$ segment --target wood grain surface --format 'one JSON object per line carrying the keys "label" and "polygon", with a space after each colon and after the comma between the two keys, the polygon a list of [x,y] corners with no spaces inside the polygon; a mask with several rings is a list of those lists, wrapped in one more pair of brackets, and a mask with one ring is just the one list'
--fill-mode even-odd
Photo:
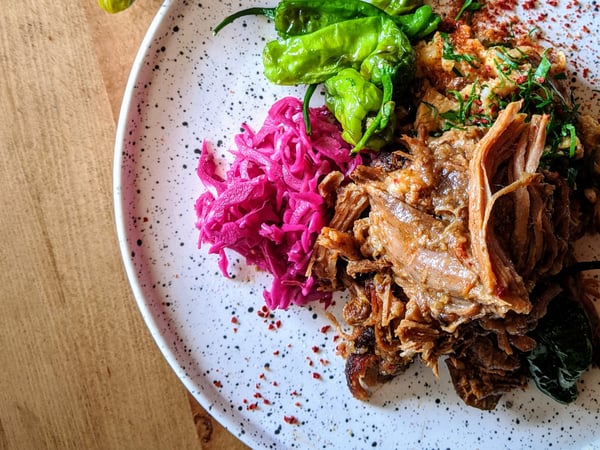
{"label": "wood grain surface", "polygon": [[217,423],[192,399],[164,360],[141,319],[123,271],[115,231],[112,200],[112,171],[115,124],[128,74],[142,37],[161,3],[157,0],[138,0],[131,9],[116,15],[105,14],[93,0],[24,0],[17,2],[1,0],[0,29],[0,185],[2,189],[0,223],[3,240],[0,250],[0,303],[3,309],[0,318],[0,449],[238,449],[247,448]]}

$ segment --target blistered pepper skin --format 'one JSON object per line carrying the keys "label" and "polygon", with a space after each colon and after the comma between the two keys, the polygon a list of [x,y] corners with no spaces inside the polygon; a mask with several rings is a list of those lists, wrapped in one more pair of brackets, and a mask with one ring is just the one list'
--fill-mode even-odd
{"label": "blistered pepper skin", "polygon": [[393,15],[399,15],[406,14],[414,10],[423,4],[422,0],[371,0],[372,4],[387,12],[388,14]]}
{"label": "blistered pepper skin", "polygon": [[275,40],[268,43],[263,52],[263,65],[266,78],[275,84],[288,85],[321,83],[347,67],[360,71],[363,61],[378,54],[394,54],[399,62],[406,60],[409,67],[414,61],[414,52],[406,36],[392,21],[382,17],[366,17],[333,24],[306,35],[295,36],[282,40]]}
{"label": "blistered pepper skin", "polygon": [[274,22],[275,28],[280,36],[284,37],[295,36],[311,33],[332,24],[358,18],[385,15],[383,11],[369,3],[358,0],[329,1],[317,0],[282,0],[275,11]]}
{"label": "blistered pepper skin", "polygon": [[325,83],[326,94],[325,101],[327,108],[331,111],[342,126],[342,139],[355,146],[363,136],[363,122],[370,115],[376,115],[382,103],[382,91],[374,84],[367,80],[355,69],[347,68],[330,78]]}
{"label": "blistered pepper skin", "polygon": [[438,26],[441,21],[440,15],[434,14],[429,4],[420,6],[413,12],[396,15],[391,15],[373,4],[360,0],[281,0],[276,8],[260,7],[254,7],[242,10],[228,16],[214,28],[213,33],[216,34],[227,25],[239,18],[251,15],[261,15],[273,20],[275,31],[282,38],[312,33],[322,28],[336,23],[363,17],[384,17],[394,21],[410,40],[418,40],[432,33]]}

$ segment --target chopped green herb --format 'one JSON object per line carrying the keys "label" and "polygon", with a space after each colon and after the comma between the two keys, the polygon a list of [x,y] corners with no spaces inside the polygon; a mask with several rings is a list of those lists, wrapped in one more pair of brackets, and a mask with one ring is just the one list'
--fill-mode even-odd
{"label": "chopped green herb", "polygon": [[[576,116],[579,105],[572,105],[572,101],[567,100],[555,82],[566,78],[566,74],[562,72],[552,77],[550,73],[553,65],[544,53],[539,62],[535,65],[528,55],[522,52],[517,57],[500,48],[496,53],[495,65],[504,83],[513,83],[517,88],[510,101],[523,101],[523,111],[532,114],[547,114],[550,118],[547,129],[546,149],[543,156],[545,166],[562,171],[565,177],[569,176],[567,172],[569,164],[559,164],[557,159],[566,158],[572,158],[576,156],[577,142],[575,130]],[[565,148],[564,141],[565,137],[569,138],[568,152]],[[500,108],[504,108],[505,104],[499,103]]]}
{"label": "chopped green herb", "polygon": [[563,127],[563,135],[569,137],[569,157],[572,158],[575,156],[577,144],[577,140],[575,127],[570,123],[566,123]]}
{"label": "chopped green herb", "polygon": [[[497,51],[496,56],[505,64],[506,68],[501,68],[501,73],[509,73],[513,70],[514,70],[518,69],[519,65],[519,63],[515,61],[504,51]],[[496,66],[499,67],[499,65]]]}
{"label": "chopped green herb", "polygon": [[543,84],[546,79],[549,71],[551,67],[551,63],[544,54],[534,74],[534,79],[538,82]]}
{"label": "chopped green herb", "polygon": [[439,115],[447,121],[444,130],[445,131],[451,128],[460,128],[466,125],[489,126],[492,124],[493,120],[491,116],[484,114],[479,111],[473,111],[473,105],[478,99],[477,90],[478,84],[476,80],[472,85],[469,95],[466,99],[463,96],[459,91],[453,90],[449,90],[448,93],[453,95],[458,105],[458,110],[449,110]]}
{"label": "chopped green herb", "polygon": [[455,53],[454,49],[447,33],[440,33],[443,39],[443,44],[442,57],[447,60],[458,61],[456,62],[464,61],[472,65],[474,65],[476,58],[475,56],[467,54],[459,54]]}

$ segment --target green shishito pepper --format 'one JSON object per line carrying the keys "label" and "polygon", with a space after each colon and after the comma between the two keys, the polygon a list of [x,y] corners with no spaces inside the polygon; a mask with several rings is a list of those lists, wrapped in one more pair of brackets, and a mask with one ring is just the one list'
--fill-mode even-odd
{"label": "green shishito pepper", "polygon": [[318,0],[282,0],[275,8],[259,7],[250,8],[239,11],[227,17],[213,29],[215,34],[228,24],[241,17],[252,15],[262,15],[273,20],[275,29],[280,37],[286,37],[307,34],[334,23],[355,18],[386,14],[382,10],[366,2],[359,0],[328,1]]}
{"label": "green shishito pepper", "polygon": [[214,28],[213,33],[217,34],[223,28],[237,19],[249,15],[261,15],[273,20],[275,29],[279,36],[283,38],[311,33],[332,24],[357,18],[377,16],[390,18],[411,40],[417,40],[427,36],[436,30],[441,20],[440,15],[434,14],[430,5],[422,5],[411,14],[391,15],[371,3],[360,0],[336,0],[332,1],[314,0],[282,0],[275,8],[257,7],[250,8],[239,11],[227,17]]}
{"label": "green shishito pepper", "polygon": [[[395,86],[405,86],[414,75],[415,65],[415,55],[409,40],[393,21],[381,16],[349,20],[329,25],[312,33],[269,42],[263,52],[263,65],[266,78],[274,83],[282,85],[294,85],[301,84],[312,85],[325,82],[348,68],[354,69],[368,82],[383,90],[377,114],[373,119],[369,120],[368,127],[359,139],[354,128],[352,134],[355,147],[352,152],[358,152],[365,146],[373,134],[383,130],[391,120],[394,110],[393,96]],[[347,113],[355,107],[358,117],[362,116],[362,111],[351,98],[360,96],[365,84],[357,83],[353,77],[357,91],[351,95],[335,95],[329,92],[330,104],[336,103],[338,111],[345,111],[338,119],[343,124],[355,124],[355,119]],[[353,83],[347,82],[345,87],[350,87]],[[339,102],[348,102],[343,107]]]}
{"label": "green shishito pepper", "polygon": [[[379,55],[382,63],[396,67],[396,71],[401,68],[411,74],[414,70],[414,52],[406,36],[392,21],[381,17],[368,17],[345,21],[333,24],[306,35],[293,36],[283,40],[276,40],[268,42],[263,51],[264,72],[267,79],[276,84],[288,85],[321,83],[345,68],[351,67],[359,70],[365,60],[374,58]],[[378,69],[376,65],[370,64],[369,70]],[[371,73],[362,73],[370,78]]]}
{"label": "green shishito pepper", "polygon": [[273,83],[283,85],[308,85],[303,108],[307,134],[310,134],[310,121],[307,113],[309,100],[317,85],[329,81],[325,86],[328,106],[342,125],[344,138],[354,146],[353,153],[367,147],[376,150],[382,147],[382,140],[391,135],[395,105],[394,101],[395,91],[408,85],[415,72],[415,57],[411,42],[433,33],[442,19],[427,5],[422,5],[422,1],[393,0],[385,2],[387,8],[392,3],[414,13],[393,16],[370,3],[359,0],[281,0],[276,8],[252,8],[240,11],[228,17],[214,28],[215,34],[228,24],[245,15],[264,15],[273,20],[279,39],[268,42],[263,51],[263,67],[266,78]]}
{"label": "green shishito pepper", "polygon": [[363,122],[371,115],[376,115],[382,104],[382,91],[374,84],[364,78],[359,72],[352,68],[347,68],[325,81],[326,96],[325,101],[327,107],[335,116],[342,126],[342,138],[349,143],[356,146],[363,137]]}

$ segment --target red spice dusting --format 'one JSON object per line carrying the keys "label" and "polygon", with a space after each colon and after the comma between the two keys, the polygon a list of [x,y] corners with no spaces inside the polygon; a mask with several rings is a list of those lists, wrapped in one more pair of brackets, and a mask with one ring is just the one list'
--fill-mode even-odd
{"label": "red spice dusting", "polygon": [[513,10],[515,7],[515,0],[496,0],[495,5],[501,9],[506,10]]}
{"label": "red spice dusting", "polygon": [[322,332],[320,333],[327,333],[331,328],[331,326],[329,325],[324,325],[326,326],[321,327],[320,331]]}
{"label": "red spice dusting", "polygon": [[277,381],[273,381],[272,384],[273,386],[277,387],[278,385]]}
{"label": "red spice dusting", "polygon": [[237,327],[234,327],[233,330],[234,333],[237,333],[238,329]]}
{"label": "red spice dusting", "polygon": [[231,321],[232,324],[237,324],[238,322],[238,320],[236,316],[232,316]]}
{"label": "red spice dusting", "polygon": [[268,326],[269,331],[270,330],[274,330],[275,329],[275,325],[272,323],[271,322]]}
{"label": "red spice dusting", "polygon": [[277,320],[275,323],[275,326],[278,328],[280,328],[282,324],[281,320]]}
{"label": "red spice dusting", "polygon": [[257,311],[257,315],[262,318],[268,318],[270,314],[270,312],[269,308],[265,305],[263,305],[261,309]]}
{"label": "red spice dusting", "polygon": [[314,364],[310,357],[307,356],[306,359],[308,361],[308,365],[310,366],[314,366],[312,365]]}
{"label": "red spice dusting", "polygon": [[262,398],[262,394],[261,394],[258,392],[257,391],[254,395],[254,398]]}
{"label": "red spice dusting", "polygon": [[314,371],[312,375],[313,379],[321,379],[321,375],[319,373],[315,372]]}
{"label": "red spice dusting", "polygon": [[257,410],[258,408],[258,403],[254,402],[256,403],[252,403],[248,405],[247,406],[247,410]]}
{"label": "red spice dusting", "polygon": [[329,363],[329,361],[325,359],[321,359],[323,358],[319,359],[319,362],[323,365],[328,365]]}
{"label": "red spice dusting", "polygon": [[299,407],[301,406],[301,403],[300,402],[296,402],[295,401],[294,406]]}
{"label": "red spice dusting", "polygon": [[244,398],[242,401],[243,404],[247,404],[248,402],[248,400]]}
{"label": "red spice dusting", "polygon": [[264,373],[260,373],[259,376],[260,379],[265,379],[265,375]]}
{"label": "red spice dusting", "polygon": [[271,401],[265,398],[264,400],[263,398],[263,403],[266,405],[271,405]]}
{"label": "red spice dusting", "polygon": [[218,388],[221,388],[223,386],[221,382],[218,380],[214,380],[216,381],[213,381],[214,386]]}
{"label": "red spice dusting", "polygon": [[549,5],[555,7],[558,5],[558,1],[556,0],[548,0],[547,3]]}
{"label": "red spice dusting", "polygon": [[586,33],[587,34],[591,33],[590,32],[590,29],[585,25],[582,26],[582,31]]}
{"label": "red spice dusting", "polygon": [[274,352],[273,350],[273,355],[276,356],[278,356],[280,352],[278,351],[280,350],[275,350]]}
{"label": "red spice dusting", "polygon": [[526,0],[523,4],[523,8],[526,10],[534,9],[536,7],[535,0]]}
{"label": "red spice dusting", "polygon": [[291,392],[291,395],[294,396],[299,396],[300,394],[295,390]]}
{"label": "red spice dusting", "polygon": [[261,387],[260,383],[256,383],[255,386],[256,389],[260,389]]}
{"label": "red spice dusting", "polygon": [[294,425],[298,424],[298,419],[294,416],[285,416],[284,414],[284,421],[289,424]]}
{"label": "red spice dusting", "polygon": [[312,346],[312,350],[314,353],[318,353],[319,351],[319,347],[315,345],[316,346]]}

